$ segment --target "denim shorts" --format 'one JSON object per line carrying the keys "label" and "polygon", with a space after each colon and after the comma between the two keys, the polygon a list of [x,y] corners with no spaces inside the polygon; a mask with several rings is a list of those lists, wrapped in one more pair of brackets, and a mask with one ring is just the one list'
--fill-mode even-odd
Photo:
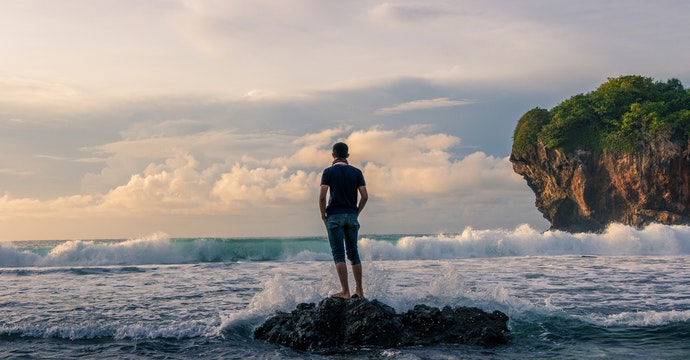
{"label": "denim shorts", "polygon": [[357,214],[336,214],[332,215],[328,215],[326,222],[326,227],[334,261],[336,263],[345,262],[345,254],[353,266],[361,263],[358,251],[357,244],[358,232],[360,225],[358,221]]}

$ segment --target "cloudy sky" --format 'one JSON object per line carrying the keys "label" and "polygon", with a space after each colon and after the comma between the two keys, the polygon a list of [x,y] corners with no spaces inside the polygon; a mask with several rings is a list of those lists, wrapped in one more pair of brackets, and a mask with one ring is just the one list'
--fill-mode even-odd
{"label": "cloudy sky", "polygon": [[683,0],[636,1],[470,0],[341,1],[325,0],[1,0],[0,10],[0,240],[130,238],[162,232],[172,237],[199,236],[288,236],[325,234],[318,212],[317,197],[321,171],[330,164],[330,146],[341,139],[351,144],[351,162],[364,170],[371,198],[362,218],[362,233],[454,233],[466,229],[513,229],[523,223],[542,231],[549,226],[534,206],[534,195],[509,164],[512,131],[521,114],[534,107],[550,108],[574,94],[591,91],[608,78],[633,73],[661,80],[676,78],[690,86],[690,2]]}

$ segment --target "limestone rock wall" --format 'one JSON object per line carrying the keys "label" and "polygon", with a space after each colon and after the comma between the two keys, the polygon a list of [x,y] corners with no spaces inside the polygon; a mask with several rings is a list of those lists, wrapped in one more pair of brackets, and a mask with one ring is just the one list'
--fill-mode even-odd
{"label": "limestone rock wall", "polygon": [[602,231],[611,221],[641,228],[653,222],[665,224],[690,224],[690,142],[665,139],[650,139],[641,143],[634,153],[621,153],[581,150],[566,154],[556,149],[549,149],[539,142],[535,150],[522,153],[512,153],[510,158],[515,172],[523,176],[531,189],[535,192],[537,208],[551,224],[551,229],[578,232]]}

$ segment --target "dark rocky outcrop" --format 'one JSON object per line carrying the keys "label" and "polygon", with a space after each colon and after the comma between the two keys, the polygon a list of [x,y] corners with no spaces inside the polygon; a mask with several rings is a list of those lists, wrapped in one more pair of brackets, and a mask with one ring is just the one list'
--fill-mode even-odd
{"label": "dark rocky outcrop", "polygon": [[690,224],[690,143],[685,139],[674,139],[660,136],[640,141],[633,152],[598,151],[578,149],[569,153],[545,146],[539,141],[536,147],[528,151],[519,152],[513,151],[510,158],[515,172],[523,176],[536,195],[536,207],[551,224],[551,229],[575,232],[599,232],[612,222],[620,223],[641,228],[651,223],[674,224]]}
{"label": "dark rocky outcrop", "polygon": [[494,346],[507,343],[509,332],[507,326],[508,316],[498,311],[489,314],[478,308],[456,307],[458,308],[445,307],[441,309],[424,305],[418,305],[403,314],[397,314],[393,308],[377,300],[357,299],[348,300],[327,298],[318,303],[300,304],[291,313],[280,313],[268,319],[254,331],[254,338],[302,350],[315,350],[334,349],[350,346],[375,346],[385,348],[442,343],[453,343],[486,346]]}

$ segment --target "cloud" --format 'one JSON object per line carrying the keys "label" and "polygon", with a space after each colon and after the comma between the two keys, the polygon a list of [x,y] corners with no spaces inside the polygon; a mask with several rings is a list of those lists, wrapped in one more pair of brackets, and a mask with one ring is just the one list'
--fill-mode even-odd
{"label": "cloud", "polygon": [[[16,114],[27,109],[31,109],[35,112],[38,107],[45,111],[53,114],[57,113],[59,114],[81,112],[88,108],[92,108],[95,98],[84,93],[73,86],[64,83],[47,81],[15,76],[16,77],[0,77],[0,91],[3,95],[0,99],[0,105],[5,108],[0,113],[7,112]],[[10,119],[10,122],[19,123],[23,123],[22,119]]]}
{"label": "cloud", "polygon": [[[573,94],[590,91],[610,76],[637,73],[663,80],[674,76],[688,84],[688,47],[684,47],[690,30],[686,17],[690,3],[677,1],[649,2],[569,2],[472,0],[464,1],[353,1],[269,0],[91,1],[51,2],[28,0],[7,3],[0,14],[3,68],[0,72],[0,172],[5,210],[0,234],[37,232],[35,213],[49,237],[55,237],[67,216],[73,216],[72,233],[117,235],[122,231],[212,229],[217,232],[278,230],[321,231],[319,219],[311,226],[314,203],[310,188],[330,161],[330,145],[338,139],[351,143],[352,161],[366,170],[372,193],[369,229],[416,232],[470,225],[542,221],[529,188],[511,172],[507,156],[515,123],[530,107],[550,108]],[[83,226],[81,218],[101,221]],[[270,215],[273,226],[260,222]]]}
{"label": "cloud", "polygon": [[[84,224],[97,224],[99,219],[157,218],[159,223],[172,227],[179,216],[238,216],[260,218],[269,214],[277,218],[292,218],[300,214],[313,214],[322,169],[330,164],[330,147],[335,141],[344,140],[350,145],[352,163],[362,168],[370,190],[372,218],[380,217],[378,231],[396,232],[395,228],[384,228],[391,225],[390,209],[399,214],[395,219],[417,225],[421,229],[451,226],[446,215],[437,217],[442,223],[421,223],[415,218],[426,219],[432,212],[457,213],[456,204],[461,202],[480,211],[490,211],[492,204],[504,198],[526,193],[524,181],[512,172],[508,159],[494,157],[478,152],[461,159],[454,159],[451,149],[460,143],[460,138],[440,133],[426,133],[426,127],[408,127],[395,130],[334,128],[294,138],[288,155],[284,158],[285,148],[278,143],[266,154],[274,154],[261,159],[251,158],[239,159],[231,163],[221,159],[203,163],[190,153],[181,151],[167,157],[163,160],[149,163],[142,171],[132,174],[127,181],[104,192],[61,197],[49,200],[0,196],[1,221],[8,225],[19,218],[82,219]],[[268,234],[279,234],[281,230],[268,224],[256,231]],[[307,217],[300,220],[307,223],[319,219]],[[184,139],[203,143],[202,137]],[[199,144],[188,144],[187,149],[195,148]],[[228,225],[234,220],[227,218]]]}
{"label": "cloud", "polygon": [[105,5],[86,1],[73,1],[71,6],[29,0],[8,4],[0,19],[7,26],[2,36],[3,77],[12,84],[0,81],[0,87],[15,104],[43,102],[75,108],[94,103],[94,97],[125,98],[171,94],[199,94],[255,100],[299,94],[340,84],[366,81],[373,78],[425,77],[428,73],[464,85],[467,81],[518,86],[535,86],[604,78],[624,72],[643,72],[652,76],[687,75],[683,62],[689,51],[683,46],[672,46],[686,40],[689,26],[683,20],[689,5],[676,1],[666,1],[661,5],[636,1],[631,5],[619,2],[603,4],[589,0],[560,5],[541,1],[523,1],[514,4],[503,1],[396,1],[374,2],[358,0],[337,2],[244,0],[118,1],[107,1]]}
{"label": "cloud", "polygon": [[367,12],[368,17],[374,21],[380,21],[388,23],[396,23],[414,21],[421,21],[450,16],[455,15],[455,9],[437,4],[431,4],[427,3],[421,4],[392,4],[387,2],[375,6]]}
{"label": "cloud", "polygon": [[0,168],[0,174],[10,175],[17,176],[25,176],[34,175],[35,173],[31,171],[19,170],[12,168]]}
{"label": "cloud", "polygon": [[[88,211],[98,204],[98,196],[85,195],[65,196],[47,200],[43,200],[28,198],[14,198],[5,193],[0,199],[0,223],[7,222],[7,230],[13,230],[11,224],[20,219],[55,218],[59,219],[72,218],[80,218],[88,222]],[[22,229],[26,231],[30,233],[30,229]]]}
{"label": "cloud", "polygon": [[345,139],[351,147],[351,158],[362,164],[371,192],[382,199],[395,203],[416,199],[428,201],[439,196],[454,197],[464,194],[478,192],[487,187],[493,189],[500,188],[504,191],[519,189],[524,185],[522,179],[512,171],[512,167],[507,159],[487,155],[481,152],[475,152],[461,159],[454,159],[452,148],[460,144],[459,138],[445,134],[408,133],[409,130],[385,131],[376,129],[365,131],[355,131]]}
{"label": "cloud", "polygon": [[284,2],[246,1],[221,2],[215,1],[184,1],[182,9],[173,23],[180,37],[191,47],[215,59],[212,63],[224,64],[216,73],[233,80],[227,88],[243,85],[241,93],[252,99],[328,87],[337,84],[366,81],[372,78],[419,76],[458,67],[464,71],[448,73],[462,76],[454,80],[526,77],[545,70],[544,63],[561,64],[561,55],[568,56],[568,46],[563,45],[557,27],[509,14],[500,10],[500,5],[475,2],[452,3],[440,1],[409,3],[386,2],[372,7],[371,3],[363,1],[339,2],[288,1]]}
{"label": "cloud", "polygon": [[[364,164],[364,172],[371,170],[381,174],[373,177],[371,184],[375,188],[381,188],[381,199],[387,199],[390,193],[423,195],[447,190],[448,186],[438,187],[425,180],[450,172],[451,163],[448,148],[460,142],[458,138],[444,134],[431,134],[417,133],[421,128],[414,127],[398,130],[383,130],[375,128],[368,130],[351,131],[346,128],[337,128],[294,138],[290,156],[280,157],[285,148],[273,146],[274,157],[260,158],[235,156],[236,161],[213,162],[203,166],[192,154],[179,152],[162,163],[150,163],[143,173],[132,175],[127,184],[119,186],[106,194],[100,208],[122,209],[126,211],[144,212],[181,213],[230,212],[260,204],[271,207],[287,203],[308,203],[318,185],[320,171],[330,163],[330,147],[335,141],[342,140],[350,143],[353,163]],[[198,148],[200,143],[207,143],[207,136],[187,137],[177,145],[185,144],[188,151]],[[153,151],[142,151],[142,145],[134,145],[139,151],[126,145],[130,156],[155,155]],[[411,186],[417,190],[407,191],[408,180],[420,180],[426,182],[424,187]],[[159,143],[159,139],[151,139],[152,143],[147,148],[166,148]],[[385,179],[385,174],[392,175],[397,178],[393,184]]]}
{"label": "cloud", "polygon": [[274,207],[280,205],[280,202],[286,203],[307,201],[313,193],[319,181],[315,172],[307,172],[300,170],[289,171],[287,167],[279,168],[251,168],[237,164],[229,172],[224,173],[214,186],[212,191],[213,195],[217,196],[227,208],[255,206],[259,204],[266,207]]}
{"label": "cloud", "polygon": [[81,163],[99,163],[104,162],[107,160],[103,158],[94,157],[82,158],[69,158],[61,156],[48,155],[44,154],[38,154],[34,157],[38,158],[59,161],[63,161]]}
{"label": "cloud", "polygon": [[472,104],[476,101],[472,100],[468,100],[464,99],[460,100],[453,100],[445,97],[443,98],[438,98],[427,100],[417,100],[399,104],[392,107],[382,108],[375,111],[375,114],[382,115],[391,115],[409,111],[424,110],[442,108],[459,106]]}
{"label": "cloud", "polygon": [[294,152],[288,156],[283,156],[270,160],[270,164],[274,166],[280,166],[316,168],[322,167],[327,164],[330,158],[330,148],[334,142],[334,139],[343,140],[338,137],[350,130],[350,127],[340,127],[329,129],[316,133],[309,134],[301,136],[294,140],[293,145],[297,148]]}

